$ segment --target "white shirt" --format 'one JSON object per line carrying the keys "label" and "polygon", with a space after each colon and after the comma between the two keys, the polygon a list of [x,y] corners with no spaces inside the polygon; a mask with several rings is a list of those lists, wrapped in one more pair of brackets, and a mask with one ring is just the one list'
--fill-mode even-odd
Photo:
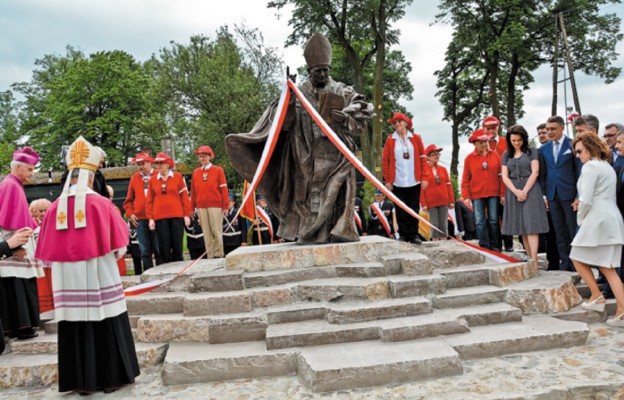
{"label": "white shirt", "polygon": [[[414,135],[408,131],[405,138],[405,143],[400,137],[397,132],[393,133],[392,138],[396,141],[394,150],[396,170],[395,179],[393,185],[399,187],[410,187],[419,184],[415,177],[414,160],[415,154],[413,146],[410,140]],[[409,154],[409,159],[405,159],[402,155],[407,151]]]}

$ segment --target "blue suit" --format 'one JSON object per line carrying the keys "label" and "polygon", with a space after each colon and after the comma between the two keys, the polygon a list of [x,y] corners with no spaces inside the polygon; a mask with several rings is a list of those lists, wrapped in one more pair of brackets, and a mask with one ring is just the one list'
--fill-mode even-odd
{"label": "blue suit", "polygon": [[623,168],[624,166],[624,156],[618,155],[617,159],[614,159],[616,160],[612,162],[612,165],[616,172],[617,172]]}
{"label": "blue suit", "polygon": [[556,163],[553,152],[553,141],[548,142],[541,146],[538,151],[540,168],[539,175],[539,180],[542,191],[548,200],[553,225],[557,238],[557,244],[560,260],[560,269],[574,271],[573,266],[569,259],[570,245],[577,231],[576,214],[572,209],[572,203],[577,196],[576,183],[580,175],[581,165],[575,155],[570,138],[564,137],[559,150]]}

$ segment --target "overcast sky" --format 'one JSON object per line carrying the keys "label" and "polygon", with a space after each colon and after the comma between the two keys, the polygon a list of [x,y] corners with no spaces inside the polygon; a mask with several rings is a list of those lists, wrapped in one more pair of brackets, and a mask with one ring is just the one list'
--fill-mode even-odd
{"label": "overcast sky", "polygon": [[[276,11],[267,9],[265,0],[231,0],[224,2],[197,0],[114,0],[96,1],[74,0],[0,0],[0,91],[9,90],[11,83],[30,80],[35,60],[46,54],[64,55],[66,44],[88,53],[105,50],[124,50],[142,62],[173,41],[186,44],[191,35],[204,34],[213,37],[219,26],[245,23],[248,28],[259,28],[264,36],[266,44],[280,49],[286,63],[292,70],[304,64],[301,49],[296,47],[284,48],[284,43],[290,29],[286,23],[290,17],[289,10],[282,10],[280,19],[276,17]],[[436,2],[415,0],[397,26],[401,31],[401,49],[414,68],[409,78],[414,87],[414,100],[403,103],[414,116],[414,130],[421,134],[426,145],[433,143],[446,149],[442,154],[442,161],[450,162],[451,136],[450,124],[442,120],[442,108],[434,95],[436,91],[433,72],[444,66],[444,53],[452,32],[448,26],[433,23],[437,8]],[[578,74],[577,82],[582,112],[597,114],[602,127],[609,122],[624,122],[624,78],[620,77],[614,84],[606,85],[599,79]],[[535,82],[525,94],[525,116],[520,121],[533,137],[535,126],[546,119],[550,113],[552,75],[550,69],[542,68],[535,73]],[[604,12],[614,12],[624,17],[624,5],[605,7]],[[561,86],[558,114],[564,115],[563,95]],[[472,146],[462,146],[460,161],[465,156]],[[624,56],[620,55],[615,65],[624,67]],[[624,44],[620,43],[617,51],[624,54]]]}

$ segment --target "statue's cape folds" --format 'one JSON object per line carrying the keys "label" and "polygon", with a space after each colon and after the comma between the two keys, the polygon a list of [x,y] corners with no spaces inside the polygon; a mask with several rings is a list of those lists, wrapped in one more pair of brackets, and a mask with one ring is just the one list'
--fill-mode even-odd
{"label": "statue's cape folds", "polygon": [[[353,202],[356,190],[355,171],[349,162],[321,132],[298,100],[291,98],[275,149],[257,189],[267,200],[271,209],[280,220],[280,226],[277,235],[288,240],[296,240],[300,243],[321,243],[359,240],[353,216]],[[259,164],[272,122],[277,113],[278,102],[274,101],[267,109],[249,133],[227,135],[225,142],[225,147],[234,168],[245,179],[251,181]],[[356,150],[351,136],[359,134],[366,125],[349,117],[346,121],[330,123],[332,128],[351,150]],[[352,88],[331,80],[323,90],[343,97],[345,108],[363,99]],[[319,111],[319,94],[307,80],[299,88],[313,106]]]}

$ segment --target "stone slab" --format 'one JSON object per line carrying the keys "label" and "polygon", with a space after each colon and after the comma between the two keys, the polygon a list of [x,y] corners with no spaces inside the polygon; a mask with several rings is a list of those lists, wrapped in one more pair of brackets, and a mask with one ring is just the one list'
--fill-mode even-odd
{"label": "stone slab", "polygon": [[401,258],[400,254],[394,254],[390,255],[381,257],[381,261],[384,266],[386,270],[386,275],[396,275],[402,273],[401,264]]}
{"label": "stone slab", "polygon": [[231,270],[244,270],[248,272],[304,268],[318,266],[324,266],[362,262],[379,261],[382,256],[397,253],[399,249],[399,242],[377,236],[364,236],[359,242],[343,243],[336,243],[302,246],[295,243],[289,243],[255,246],[248,246],[240,247],[226,256],[226,269]]}
{"label": "stone slab", "polygon": [[234,292],[232,293],[224,292],[218,293],[197,293],[189,294],[185,297],[183,305],[183,312],[185,316],[216,315],[216,314],[237,313],[252,311],[251,294]]}
{"label": "stone slab", "polygon": [[364,387],[398,384],[404,382],[458,374],[462,374],[462,365],[457,353],[440,339],[395,343],[381,343],[376,341],[320,346],[302,349],[298,365],[300,378],[307,387],[315,392],[333,391]]}
{"label": "stone slab", "polygon": [[401,264],[401,272],[405,275],[411,276],[424,275],[428,275],[433,272],[434,264],[430,258],[422,254],[418,253],[407,253],[401,255],[400,266]]}
{"label": "stone slab", "polygon": [[189,384],[237,379],[249,379],[262,377],[290,375],[296,373],[296,351],[291,350],[267,351],[263,342],[244,342],[231,344],[177,343],[171,344],[162,368],[162,380],[165,385]]}
{"label": "stone slab", "polygon": [[42,332],[39,332],[39,336],[28,340],[20,340],[10,339],[7,344],[13,354],[32,354],[30,355],[39,354],[55,354],[58,352],[57,339],[57,334],[46,334]]}
{"label": "stone slab", "polygon": [[191,277],[189,292],[217,292],[241,290],[244,289],[242,274],[242,271],[231,271],[215,270],[217,271],[206,272],[202,272],[195,274]]}
{"label": "stone slab", "polygon": [[431,275],[415,276],[391,276],[387,278],[390,293],[393,298],[402,297],[422,296],[437,293],[444,293],[446,290],[445,279],[442,275],[436,274]]}
{"label": "stone slab", "polygon": [[275,286],[264,288],[256,288],[249,290],[252,306],[254,308],[260,308],[280,305],[291,304],[296,301],[296,290],[292,284]]}
{"label": "stone slab", "polygon": [[330,266],[326,267],[314,267],[289,270],[273,271],[251,272],[245,273],[243,277],[245,288],[265,287],[309,280],[317,279],[332,278],[337,277],[335,269]]}
{"label": "stone slab", "polygon": [[301,321],[317,319],[324,319],[328,311],[327,305],[323,303],[293,303],[295,304],[284,305],[267,308],[267,322],[270,324],[275,324]]}
{"label": "stone slab", "polygon": [[372,277],[381,277],[386,276],[386,270],[383,264],[379,262],[374,263],[361,263],[341,265],[336,265],[334,268],[338,277],[359,277],[363,278]]}
{"label": "stone slab", "polygon": [[542,350],[554,348],[565,348],[584,344],[589,334],[589,329],[586,324],[574,321],[566,321],[546,316],[535,315],[533,316],[525,316],[522,321],[497,325],[495,330],[487,326],[471,328],[469,333],[444,337],[443,339],[458,352],[463,359],[469,359],[500,356],[500,355]]}
{"label": "stone slab", "polygon": [[303,301],[322,301],[355,300],[377,300],[390,297],[388,286],[387,278],[332,278],[307,281],[298,283],[296,291],[298,300]]}
{"label": "stone slab", "polygon": [[328,305],[329,310],[326,315],[327,321],[333,324],[344,324],[367,321],[409,316],[428,313],[432,312],[432,302],[423,297],[418,298],[410,298],[388,299],[367,303],[348,303],[332,304]]}
{"label": "stone slab", "polygon": [[208,325],[211,317],[186,317],[181,314],[164,314],[162,315],[151,315],[143,316],[138,320],[137,327],[137,340],[141,342],[153,343],[172,342],[178,341],[185,342],[209,342],[209,332]]}
{"label": "stone slab", "polygon": [[553,271],[541,271],[539,275],[529,280],[524,281],[511,284],[507,286],[508,291],[506,297],[507,302],[523,310],[524,314],[537,313],[544,313],[561,312],[566,311],[580,304],[582,300],[569,274],[561,273]]}
{"label": "stone slab", "polygon": [[483,255],[473,250],[458,244],[447,244],[436,246],[422,246],[420,251],[430,259],[435,269],[436,268],[450,268],[465,265],[472,265],[484,263],[486,259]]}
{"label": "stone slab", "polygon": [[270,350],[296,347],[313,346],[334,343],[343,343],[367,340],[373,340],[379,338],[380,331],[376,323],[368,322],[340,325],[332,324],[323,320],[312,320],[272,325],[269,325],[266,331],[266,348]]}
{"label": "stone slab", "polygon": [[121,278],[122,286],[124,290],[128,288],[136,285],[141,283],[140,276],[132,275],[130,276],[121,276]]}
{"label": "stone slab", "polygon": [[[204,272],[208,272],[225,269],[225,259],[201,259],[184,273],[177,277],[172,281],[154,290],[157,292],[176,292],[189,291],[191,286],[191,277],[196,274]],[[190,265],[193,261],[185,260],[186,261],[173,262],[159,265],[144,271],[141,275],[141,282],[149,282],[169,278],[177,275],[181,270]]]}
{"label": "stone slab", "polygon": [[57,358],[56,354],[29,355],[17,354],[5,354],[0,357],[0,388],[4,389],[14,387],[35,387],[48,385],[58,381]]}
{"label": "stone slab", "polygon": [[519,262],[521,263],[495,264],[490,266],[490,277],[489,282],[490,284],[502,287],[507,286],[513,283],[521,282],[534,277],[539,273],[534,268],[531,262]]}
{"label": "stone slab", "polygon": [[161,292],[149,292],[134,296],[126,297],[126,303],[128,311],[128,314],[135,315],[160,314],[173,313],[178,313],[183,312],[184,306],[184,300],[188,293],[182,292],[169,292],[165,293]]}
{"label": "stone slab", "polygon": [[490,268],[482,264],[478,264],[476,265],[464,266],[435,270],[435,272],[445,277],[447,289],[475,286],[487,285],[490,284]]}
{"label": "stone slab", "polygon": [[255,310],[251,312],[242,314],[233,314],[218,316],[214,316],[208,321],[209,342],[213,344],[240,342],[263,340],[265,337],[268,324],[265,311]]}
{"label": "stone slab", "polygon": [[499,302],[504,301],[507,290],[499,287],[488,285],[482,286],[472,286],[464,288],[460,288],[448,289],[445,293],[434,295],[432,299],[433,306],[437,308],[447,308],[464,307],[474,305]]}

